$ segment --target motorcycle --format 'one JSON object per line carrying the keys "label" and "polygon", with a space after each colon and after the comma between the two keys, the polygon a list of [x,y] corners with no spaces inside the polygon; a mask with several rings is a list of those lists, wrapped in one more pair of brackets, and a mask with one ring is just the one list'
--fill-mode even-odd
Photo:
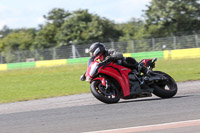
{"label": "motorcycle", "polygon": [[157,60],[157,58],[153,59],[144,59],[139,62],[140,63],[146,67],[151,72],[147,75],[149,76],[143,74],[139,71],[137,70],[133,70],[127,67],[120,65],[115,62],[111,61],[106,61],[100,62],[96,60],[90,63],[86,73],[86,79],[90,84],[90,88],[92,95],[102,102],[107,104],[116,103],[122,98],[123,99],[131,99],[136,98],[151,97],[152,93],[157,96],[163,98],[170,98],[176,95],[178,88],[176,83],[174,79],[169,75],[161,71],[153,71],[154,66],[155,68],[155,63]]}

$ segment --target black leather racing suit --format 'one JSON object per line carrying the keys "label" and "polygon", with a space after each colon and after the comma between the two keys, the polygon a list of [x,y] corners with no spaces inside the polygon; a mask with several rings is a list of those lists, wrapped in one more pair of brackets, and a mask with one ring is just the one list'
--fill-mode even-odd
{"label": "black leather racing suit", "polygon": [[[123,54],[119,52],[115,52],[117,51],[113,49],[108,49],[110,50],[105,50],[105,52],[103,54],[104,58],[103,56],[104,60],[108,60],[108,59],[115,62],[120,65],[133,69],[137,69],[138,65],[138,63],[134,58],[130,57],[123,57]],[[93,57],[91,57],[88,62],[88,67],[90,63],[94,61],[95,58]]]}
{"label": "black leather racing suit", "polygon": [[[105,50],[105,52],[103,54],[103,59],[105,59],[101,62],[108,60],[113,61],[119,65],[121,65],[127,67],[131,69],[136,69],[138,70],[139,65],[140,67],[140,71],[144,73],[148,72],[147,71],[147,70],[144,66],[140,66],[139,64],[134,58],[130,57],[123,57],[123,54],[119,52],[117,52],[113,49],[108,49],[110,50]],[[88,66],[94,61],[95,57],[91,57],[88,61]],[[83,81],[84,81],[86,77],[85,78],[85,73],[79,78]]]}

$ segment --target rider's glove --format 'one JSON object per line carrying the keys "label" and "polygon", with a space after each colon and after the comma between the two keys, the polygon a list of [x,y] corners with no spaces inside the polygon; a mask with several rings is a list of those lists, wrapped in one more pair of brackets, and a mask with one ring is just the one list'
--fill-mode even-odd
{"label": "rider's glove", "polygon": [[111,56],[107,56],[105,59],[106,62],[114,61],[115,59],[115,58]]}
{"label": "rider's glove", "polygon": [[86,79],[85,73],[82,75],[81,75],[80,79],[81,81],[85,81]]}

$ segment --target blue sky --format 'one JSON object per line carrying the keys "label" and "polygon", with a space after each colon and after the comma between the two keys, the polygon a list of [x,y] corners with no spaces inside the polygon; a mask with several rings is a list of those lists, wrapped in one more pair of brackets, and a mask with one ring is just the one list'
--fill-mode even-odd
{"label": "blue sky", "polygon": [[112,20],[117,23],[124,22],[126,22],[132,18],[141,18],[144,13],[142,10],[146,10],[147,9],[146,5],[150,5],[149,4],[151,0],[0,0],[0,29],[5,25],[6,25],[10,28],[33,28],[31,27],[37,28],[39,24],[44,24],[45,20],[44,21],[43,15],[45,15],[51,10],[54,8],[63,8],[67,11],[72,11],[80,9],[88,9],[90,13],[98,14],[99,16],[108,18],[108,19]]}

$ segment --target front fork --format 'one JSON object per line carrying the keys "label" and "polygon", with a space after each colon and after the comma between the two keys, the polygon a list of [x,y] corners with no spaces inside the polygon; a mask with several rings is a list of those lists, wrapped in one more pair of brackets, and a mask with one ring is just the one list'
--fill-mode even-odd
{"label": "front fork", "polygon": [[97,80],[101,81],[102,85],[105,86],[106,91],[108,87],[109,87],[108,82],[105,77],[98,77],[94,79],[91,81]]}
{"label": "front fork", "polygon": [[102,85],[105,86],[106,86],[106,82],[107,82],[105,78],[106,77],[98,77],[94,79],[91,81],[97,80],[101,81]]}

